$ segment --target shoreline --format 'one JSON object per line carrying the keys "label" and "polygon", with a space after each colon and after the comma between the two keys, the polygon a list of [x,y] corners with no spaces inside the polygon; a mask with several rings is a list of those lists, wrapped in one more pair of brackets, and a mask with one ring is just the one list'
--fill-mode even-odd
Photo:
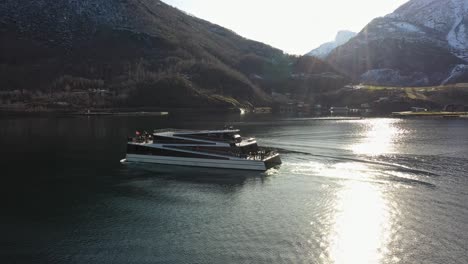
{"label": "shoreline", "polygon": [[443,111],[439,112],[416,112],[407,111],[403,112],[394,112],[390,115],[393,117],[402,118],[454,118],[468,118],[468,112],[447,112]]}
{"label": "shoreline", "polygon": [[[155,116],[162,117],[172,115],[182,115],[201,114],[214,115],[237,114],[242,115],[245,113],[239,108],[157,108],[147,107],[125,108],[106,108],[84,109],[60,109],[44,108],[38,109],[7,107],[0,107],[0,117],[20,117],[24,116],[28,117],[67,116],[85,116],[89,117],[112,116]],[[402,112],[392,112],[391,114],[362,116],[312,116],[295,116],[270,113],[269,115],[281,118],[290,118],[296,120],[352,120],[370,118],[412,118],[416,119],[425,118],[465,119],[468,119],[468,112],[417,112],[406,111]],[[255,115],[259,114],[249,113]]]}
{"label": "shoreline", "polygon": [[240,113],[240,110],[236,108],[225,109],[211,108],[150,108],[146,107],[132,108],[107,108],[85,109],[53,109],[49,108],[47,109],[33,109],[0,107],[0,116],[54,116],[58,115],[63,116],[166,116],[170,114],[187,114],[198,113],[202,114],[204,113],[211,114],[215,113],[224,114]]}

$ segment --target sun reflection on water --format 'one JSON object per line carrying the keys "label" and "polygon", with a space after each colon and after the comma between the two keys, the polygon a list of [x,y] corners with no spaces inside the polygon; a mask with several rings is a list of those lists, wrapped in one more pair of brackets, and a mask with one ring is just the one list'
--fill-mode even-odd
{"label": "sun reflection on water", "polygon": [[400,129],[397,124],[401,120],[391,119],[370,119],[364,121],[365,126],[364,137],[361,142],[358,143],[351,146],[352,151],[357,154],[364,154],[373,156],[382,154],[391,153],[395,151],[395,142],[399,140],[401,136],[406,132]]}
{"label": "sun reflection on water", "polygon": [[380,263],[388,252],[386,246],[389,242],[390,222],[390,214],[387,202],[379,188],[371,183],[367,182],[353,182],[347,182],[347,184],[337,195],[336,208],[336,212],[330,236],[330,250],[329,255],[333,263]]}
{"label": "sun reflection on water", "polygon": [[395,204],[385,191],[387,186],[377,179],[380,175],[379,168],[368,164],[356,162],[341,162],[329,165],[317,163],[311,163],[299,167],[295,172],[303,174],[311,173],[322,177],[337,179],[338,185],[333,194],[332,211],[330,215],[328,228],[324,229],[326,250],[324,250],[323,257],[326,263],[395,263],[400,260],[393,258],[391,247],[394,222]]}

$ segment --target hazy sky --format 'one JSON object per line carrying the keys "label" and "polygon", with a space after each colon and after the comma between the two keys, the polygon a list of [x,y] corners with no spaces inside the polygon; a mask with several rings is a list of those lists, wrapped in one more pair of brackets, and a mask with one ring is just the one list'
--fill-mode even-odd
{"label": "hazy sky", "polygon": [[291,54],[304,54],[323,43],[334,39],[337,31],[345,29],[358,32],[369,22],[374,18],[390,13],[408,0],[287,0],[283,1],[273,0],[161,0],[198,17],[230,29],[245,37],[266,43]]}

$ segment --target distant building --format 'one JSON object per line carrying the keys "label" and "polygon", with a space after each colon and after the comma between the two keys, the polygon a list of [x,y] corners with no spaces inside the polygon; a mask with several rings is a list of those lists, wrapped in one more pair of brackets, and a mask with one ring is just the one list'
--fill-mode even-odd
{"label": "distant building", "polygon": [[280,114],[295,114],[296,112],[296,105],[293,103],[288,103],[286,104],[281,104],[279,108],[280,108]]}
{"label": "distant building", "polygon": [[310,104],[302,103],[304,102],[299,102],[296,107],[296,110],[297,114],[302,116],[305,115],[309,115],[310,113]]}
{"label": "distant building", "polygon": [[272,108],[270,107],[256,107],[253,109],[253,113],[260,114],[272,113]]}
{"label": "distant building", "polygon": [[323,108],[321,104],[316,104],[315,106],[314,104],[313,111],[314,116],[321,116],[325,113],[323,113]]}
{"label": "distant building", "polygon": [[362,110],[360,109],[355,108],[351,108],[348,110],[348,114],[354,116],[360,116],[362,112]]}
{"label": "distant building", "polygon": [[426,108],[418,107],[411,107],[411,112],[427,112],[427,109]]}
{"label": "distant building", "polygon": [[362,109],[361,115],[364,116],[370,116],[372,113],[372,109],[368,108],[364,109]]}
{"label": "distant building", "polygon": [[331,107],[329,111],[332,116],[339,116],[348,115],[349,113],[349,109],[346,105],[346,107]]}
{"label": "distant building", "polygon": [[370,104],[368,103],[363,103],[362,105],[361,103],[361,108],[368,109],[366,108],[370,108]]}

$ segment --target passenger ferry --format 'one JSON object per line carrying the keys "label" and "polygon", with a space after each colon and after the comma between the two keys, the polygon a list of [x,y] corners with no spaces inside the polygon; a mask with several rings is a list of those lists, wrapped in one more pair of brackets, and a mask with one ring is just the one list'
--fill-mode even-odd
{"label": "passenger ferry", "polygon": [[239,134],[240,130],[231,128],[220,130],[179,130],[173,129],[155,130],[152,135],[145,133],[142,135],[138,133],[136,137],[128,137],[126,158],[121,162],[138,162],[188,166],[220,168],[264,171],[282,163],[278,153],[271,149],[263,147],[259,147],[255,138],[242,138]]}

